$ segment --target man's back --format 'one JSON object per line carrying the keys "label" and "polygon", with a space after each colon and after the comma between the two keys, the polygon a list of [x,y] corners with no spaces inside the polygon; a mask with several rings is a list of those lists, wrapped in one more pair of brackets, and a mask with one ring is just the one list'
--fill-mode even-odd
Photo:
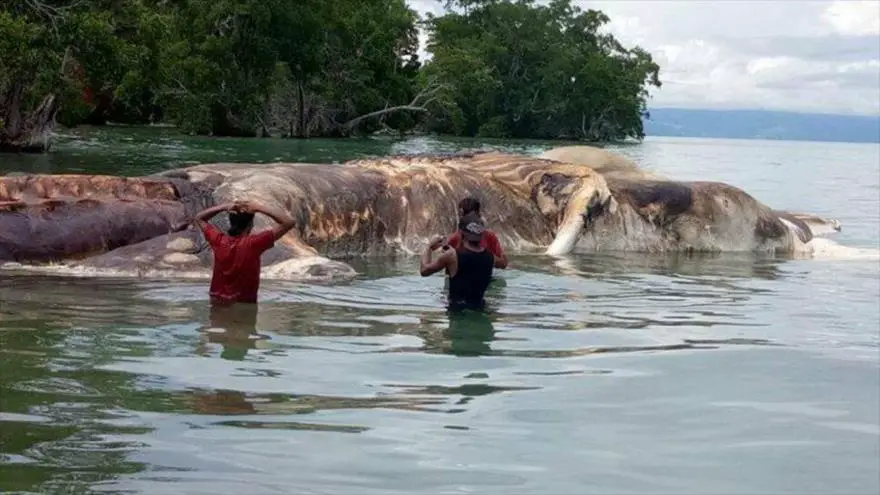
{"label": "man's back", "polygon": [[205,231],[206,238],[212,248],[214,256],[213,273],[210,288],[210,297],[225,302],[257,302],[257,297],[260,281],[261,254],[274,246],[275,238],[273,231],[269,230],[251,235],[231,236],[222,232],[214,226],[209,224]]}
{"label": "man's back", "polygon": [[484,294],[491,280],[494,266],[494,256],[487,248],[480,251],[474,251],[464,248],[456,250],[457,260],[457,267],[455,275],[449,278],[449,301],[451,305],[479,309],[484,306]]}

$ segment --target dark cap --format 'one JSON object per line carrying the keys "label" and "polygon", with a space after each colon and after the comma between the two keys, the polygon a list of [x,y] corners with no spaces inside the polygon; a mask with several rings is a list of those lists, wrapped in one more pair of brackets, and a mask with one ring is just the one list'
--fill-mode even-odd
{"label": "dark cap", "polygon": [[467,240],[474,242],[479,242],[482,238],[485,229],[485,225],[480,216],[474,213],[469,213],[461,217],[460,216],[458,227],[461,232],[462,237]]}

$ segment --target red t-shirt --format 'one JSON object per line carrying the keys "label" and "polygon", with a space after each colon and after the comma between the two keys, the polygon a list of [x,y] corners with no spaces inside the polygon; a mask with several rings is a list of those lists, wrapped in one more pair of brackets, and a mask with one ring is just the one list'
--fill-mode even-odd
{"label": "red t-shirt", "polygon": [[211,224],[207,224],[205,231],[205,236],[212,248],[214,257],[213,272],[210,287],[210,295],[212,299],[217,299],[224,302],[245,302],[256,303],[260,280],[260,260],[262,253],[274,246],[275,238],[272,230],[268,230],[255,234],[238,237],[227,235]]}
{"label": "red t-shirt", "polygon": [[[495,256],[498,257],[502,256],[503,252],[501,245],[496,235],[490,230],[486,230],[480,242],[480,246],[486,249]],[[454,249],[458,249],[461,242],[461,232],[458,230],[447,239],[447,244]]]}

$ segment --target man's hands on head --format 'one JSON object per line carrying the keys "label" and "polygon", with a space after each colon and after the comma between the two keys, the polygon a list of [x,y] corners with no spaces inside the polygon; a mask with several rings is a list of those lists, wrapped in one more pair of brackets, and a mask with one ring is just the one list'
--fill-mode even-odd
{"label": "man's hands on head", "polygon": [[439,248],[445,243],[446,239],[444,236],[443,236],[438,235],[433,237],[429,244],[431,251],[437,250]]}
{"label": "man's hands on head", "polygon": [[247,200],[234,200],[228,209],[229,212],[250,213],[255,213],[255,209],[253,203]]}

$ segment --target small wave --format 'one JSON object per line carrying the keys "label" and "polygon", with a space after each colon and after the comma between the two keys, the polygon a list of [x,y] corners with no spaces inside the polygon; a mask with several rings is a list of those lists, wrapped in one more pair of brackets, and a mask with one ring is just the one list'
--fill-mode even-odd
{"label": "small wave", "polygon": [[[86,278],[137,278],[160,279],[210,279],[211,269],[194,269],[186,270],[171,268],[147,268],[143,267],[125,268],[102,268],[54,263],[39,265],[30,265],[13,262],[0,263],[0,270]],[[293,280],[302,281],[327,282],[354,278],[358,274],[349,265],[322,257],[294,258],[261,268],[261,277],[265,280],[288,281]]]}
{"label": "small wave", "polygon": [[865,248],[846,246],[839,244],[832,240],[818,237],[811,240],[807,245],[811,251],[805,257],[814,259],[837,260],[866,261],[864,260],[880,261],[880,249],[874,248]]}
{"label": "small wave", "polygon": [[[20,272],[84,278],[125,278],[172,279],[208,279],[212,276],[210,269],[185,270],[162,268],[100,268],[54,263],[38,265],[31,265],[14,262],[0,263],[0,270],[13,273]],[[329,259],[321,256],[292,259],[262,267],[262,278],[266,280],[327,282],[353,279],[358,276],[358,272],[348,264]],[[880,249],[846,246],[829,239],[817,237],[804,245],[805,251],[794,254],[796,259],[835,260],[846,261],[880,261]],[[572,276],[585,276],[589,274],[580,268],[570,257],[549,257],[554,261],[553,265],[565,275]]]}
{"label": "small wave", "polygon": [[210,278],[210,271],[202,271],[165,270],[149,269],[130,269],[132,270],[74,266],[62,264],[28,265],[14,262],[0,263],[0,270],[15,272],[24,272],[73,277],[92,278],[150,278],[169,279],[173,278],[200,279]]}

